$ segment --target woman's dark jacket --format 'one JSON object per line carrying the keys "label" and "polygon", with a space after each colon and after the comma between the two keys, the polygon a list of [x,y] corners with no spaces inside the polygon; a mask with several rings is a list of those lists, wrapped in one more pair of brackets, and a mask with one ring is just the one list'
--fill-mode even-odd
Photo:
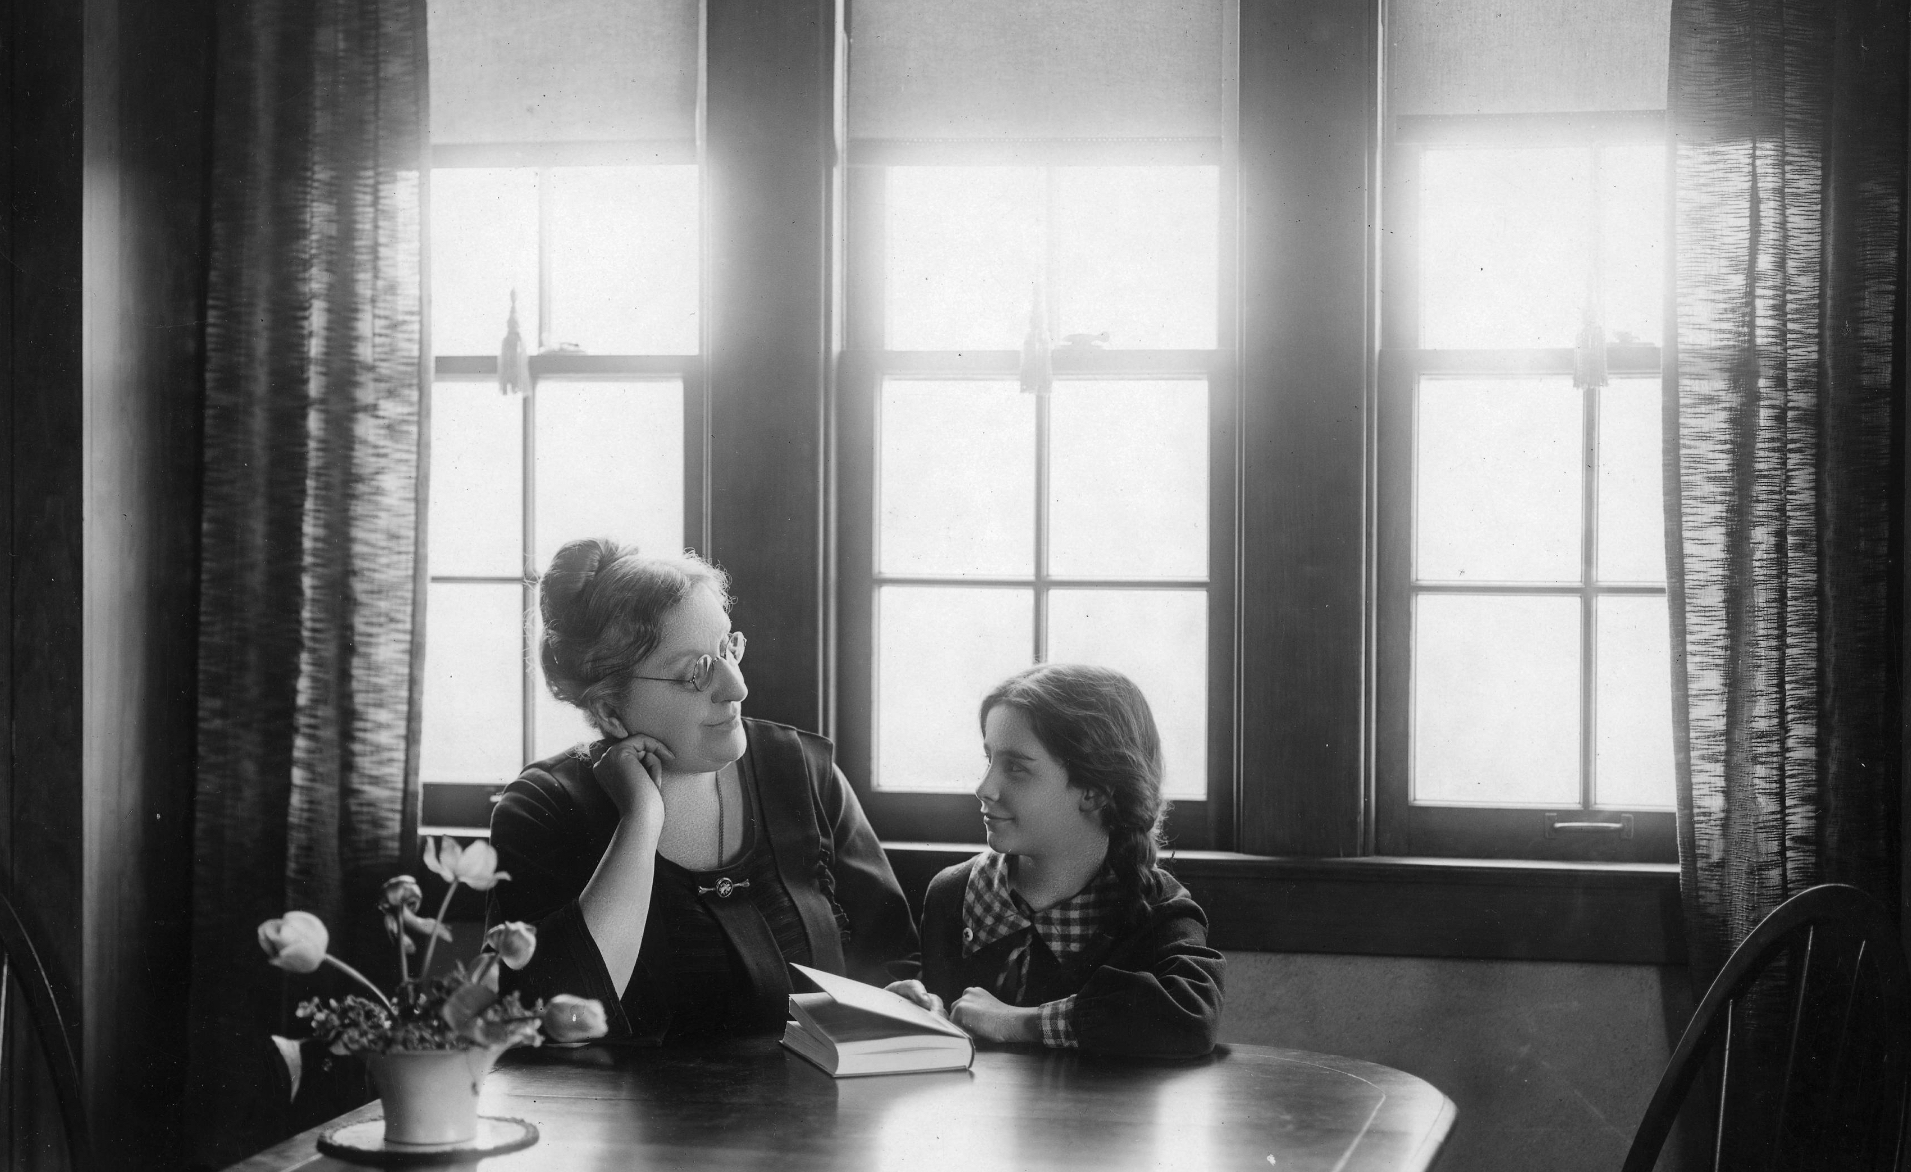
{"label": "woman's dark jacket", "polygon": [[[1074,1033],[1083,1052],[1147,1056],[1203,1055],[1213,1050],[1222,1007],[1224,957],[1206,944],[1207,921],[1204,912],[1175,878],[1157,869],[1161,892],[1148,906],[1104,927],[1093,942],[1060,962],[1039,941],[1033,945],[1019,1006],[1035,1006],[1074,995]],[[1027,931],[1013,933],[963,957],[963,900],[976,858],[943,870],[931,881],[925,899],[921,933],[924,984],[950,1005],[970,986],[994,990],[996,977]]]}
{"label": "woman's dark jacket", "polygon": [[693,872],[658,857],[650,914],[632,979],[620,999],[576,901],[607,849],[621,816],[584,761],[570,752],[532,764],[506,789],[492,815],[491,840],[510,879],[491,889],[487,924],[513,920],[533,923],[539,932],[534,958],[521,972],[505,974],[504,990],[517,990],[527,1003],[564,992],[604,1003],[612,1039],[651,1042],[709,1032],[779,1029],[791,987],[786,961],[795,961],[879,984],[916,975],[918,943],[906,901],[858,802],[835,768],[829,741],[781,724],[745,719],[747,748],[737,767],[752,821],[746,853],[727,868]]}

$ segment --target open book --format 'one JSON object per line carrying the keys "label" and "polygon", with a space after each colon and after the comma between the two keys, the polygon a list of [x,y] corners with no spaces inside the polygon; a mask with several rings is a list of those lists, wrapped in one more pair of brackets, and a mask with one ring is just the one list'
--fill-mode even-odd
{"label": "open book", "polygon": [[791,994],[788,1002],[792,1020],[787,1022],[782,1044],[834,1077],[969,1068],[974,1058],[974,1043],[958,1026],[889,991],[802,965],[791,966],[823,991]]}

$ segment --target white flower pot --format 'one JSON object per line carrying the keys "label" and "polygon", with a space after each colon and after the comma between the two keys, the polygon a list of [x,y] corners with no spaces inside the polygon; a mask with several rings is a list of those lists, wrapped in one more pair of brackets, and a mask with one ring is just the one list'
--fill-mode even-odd
{"label": "white flower pot", "polygon": [[384,1109],[386,1142],[393,1144],[440,1145],[472,1142],[477,1135],[477,1105],[482,1085],[497,1051],[485,1047],[444,1051],[405,1051],[365,1055]]}

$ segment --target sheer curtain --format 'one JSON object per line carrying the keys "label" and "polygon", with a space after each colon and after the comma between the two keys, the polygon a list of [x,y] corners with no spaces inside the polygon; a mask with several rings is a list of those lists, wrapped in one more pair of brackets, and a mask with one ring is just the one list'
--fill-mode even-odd
{"label": "sheer curtain", "polygon": [[421,206],[425,87],[423,0],[221,0],[217,13],[206,356],[189,1108],[200,1159],[218,1165],[241,1156],[285,1118],[257,1082],[256,1054],[269,1032],[290,1032],[292,1002],[319,989],[318,978],[289,978],[267,966],[253,938],[257,923],[293,908],[317,912],[334,932],[333,950],[379,975],[390,949],[371,910],[380,882],[401,868],[411,811],[415,568],[421,492]]}
{"label": "sheer curtain", "polygon": [[1667,373],[1668,487],[1676,524],[1669,526],[1676,692],[1684,693],[1680,829],[1687,935],[1697,979],[1707,981],[1750,927],[1784,898],[1820,881],[1852,882],[1897,907],[1900,876],[1900,592],[1896,582],[1903,516],[1903,284],[1906,171],[1906,9],[1901,0],[1674,0],[1669,111],[1675,146],[1676,338]]}

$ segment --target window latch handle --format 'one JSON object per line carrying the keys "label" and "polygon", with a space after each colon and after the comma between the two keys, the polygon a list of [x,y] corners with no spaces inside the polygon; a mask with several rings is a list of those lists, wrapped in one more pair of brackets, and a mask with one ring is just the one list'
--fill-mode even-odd
{"label": "window latch handle", "polygon": [[1556,813],[1549,812],[1544,815],[1545,825],[1545,838],[1553,839],[1560,833],[1613,833],[1626,840],[1632,839],[1634,832],[1634,815],[1622,814],[1617,822],[1593,821],[1559,821]]}

